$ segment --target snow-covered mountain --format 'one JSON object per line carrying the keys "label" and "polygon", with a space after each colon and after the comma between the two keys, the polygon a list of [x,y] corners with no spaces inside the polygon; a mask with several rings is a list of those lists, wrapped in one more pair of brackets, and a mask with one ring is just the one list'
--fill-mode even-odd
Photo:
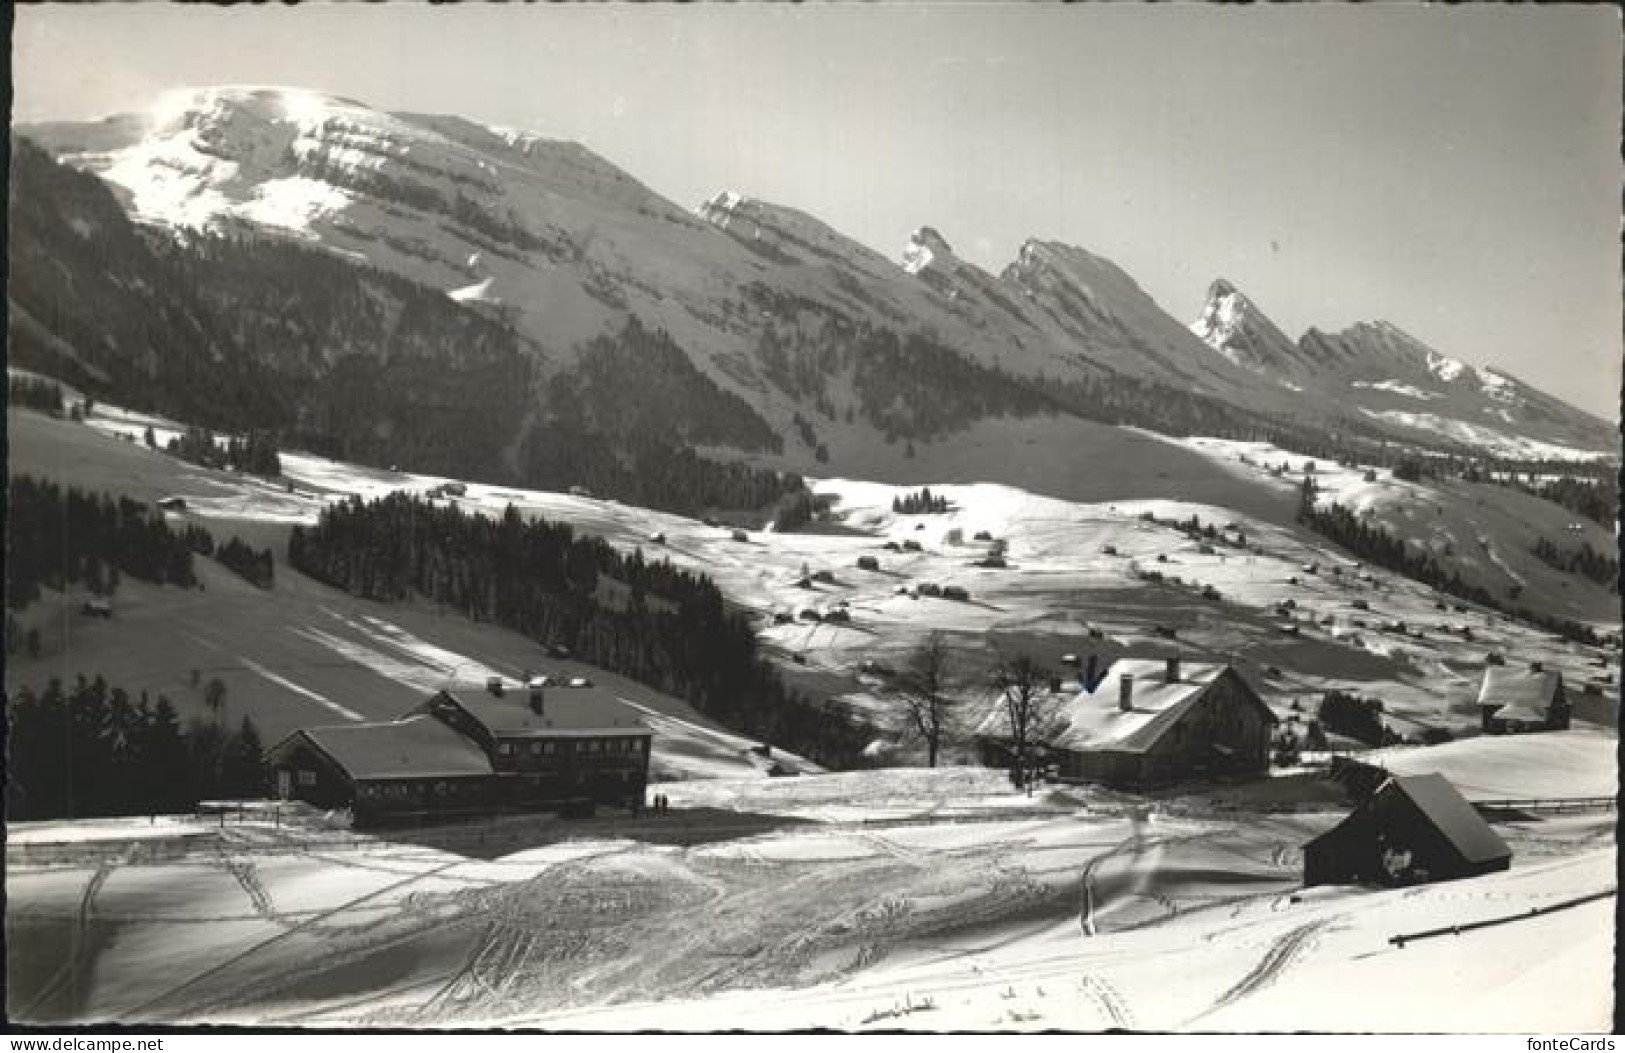
{"label": "snow-covered mountain", "polygon": [[1254,302],[1228,280],[1212,282],[1202,311],[1189,328],[1223,358],[1304,396],[1341,403],[1368,418],[1425,440],[1440,439],[1516,457],[1561,456],[1567,447],[1606,449],[1617,444],[1610,426],[1502,371],[1468,364],[1439,352],[1388,321],[1362,322],[1334,334],[1311,328],[1296,342],[1285,335]]}
{"label": "snow-covered mountain", "polygon": [[[983,416],[1034,409],[1024,397],[988,403],[978,393],[1000,378],[1100,384],[1127,377],[1142,403],[1167,405],[1167,392],[1198,401],[1202,421],[1233,412],[1321,428],[1472,443],[1507,436],[1607,450],[1614,444],[1600,423],[1510,380],[1500,389],[1479,378],[1480,405],[1451,404],[1449,417],[1401,393],[1422,378],[1386,364],[1316,377],[1322,362],[1367,355],[1365,336],[1309,334],[1299,345],[1287,339],[1229,283],[1215,283],[1202,321],[1190,329],[1172,318],[1111,262],[1074,246],[1033,238],[997,277],[957,257],[944,233],[923,225],[892,260],[803,212],[725,190],[691,212],[580,145],[446,116],[382,112],[358,102],[298,89],[229,86],[173,92],[146,111],[90,124],[40,124],[17,129],[68,164],[97,173],[115,189],[131,215],[162,230],[249,233],[295,239],[438,290],[514,328],[527,347],[540,349],[539,382],[571,365],[598,338],[621,331],[630,319],[666,335],[710,382],[745,401],[787,439],[809,418],[833,438],[831,470],[880,433],[895,437],[929,413],[896,414],[892,404],[954,405]],[[880,363],[856,355],[874,339],[891,340],[907,358]],[[810,466],[815,441],[784,454],[790,466]],[[1110,418],[1161,423],[1118,405]],[[912,436],[927,441],[946,426],[939,420]],[[947,369],[945,355],[970,365]]]}

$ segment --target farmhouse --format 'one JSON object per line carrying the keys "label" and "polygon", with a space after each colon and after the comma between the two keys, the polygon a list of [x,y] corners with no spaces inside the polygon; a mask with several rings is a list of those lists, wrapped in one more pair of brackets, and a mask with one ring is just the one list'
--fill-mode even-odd
{"label": "farmhouse", "polygon": [[1304,845],[1305,885],[1346,884],[1407,885],[1474,876],[1510,868],[1511,851],[1478,813],[1440,774],[1391,778],[1337,826]]}
{"label": "farmhouse", "polygon": [[631,707],[603,691],[590,687],[549,689],[534,681],[529,688],[507,694],[499,684],[484,691],[441,691],[395,721],[299,729],[268,752],[280,797],[302,799],[323,808],[351,807],[356,826],[392,821],[554,807],[637,806],[645,794],[652,732]]}
{"label": "farmhouse", "polygon": [[1486,668],[1478,700],[1484,732],[1498,734],[1568,729],[1571,712],[1561,672],[1545,669],[1543,663],[1536,661],[1523,670],[1493,664]]}
{"label": "farmhouse", "polygon": [[1061,778],[1132,788],[1169,784],[1188,779],[1258,775],[1267,771],[1270,739],[1277,718],[1232,666],[1219,664],[1184,664],[1177,657],[1164,660],[1126,659],[1117,661],[1091,688],[1078,693],[1057,714],[1058,733],[1051,739],[1051,755]]}

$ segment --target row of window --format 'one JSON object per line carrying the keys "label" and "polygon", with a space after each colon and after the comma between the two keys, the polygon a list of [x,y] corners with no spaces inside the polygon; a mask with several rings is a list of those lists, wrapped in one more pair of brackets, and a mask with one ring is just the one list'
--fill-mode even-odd
{"label": "row of window", "polygon": [[[403,782],[390,782],[386,783],[362,783],[357,788],[357,797],[361,799],[393,799],[398,800],[416,796],[414,790],[419,789],[419,784]],[[438,781],[428,786],[431,793],[436,796],[444,796],[450,791],[446,781]]]}
{"label": "row of window", "polygon": [[[379,783],[362,783],[357,786],[357,798],[363,800],[403,800],[418,796],[417,791],[426,787],[432,797],[443,797],[454,794],[462,790],[478,790],[477,786],[464,787],[444,780],[437,780],[432,783],[422,784],[409,781],[395,781]],[[634,772],[606,773],[600,776],[590,776],[582,771],[574,776],[575,784],[585,784],[590,780],[632,783],[638,780]],[[539,780],[531,780],[533,786],[539,788],[541,784]]]}
{"label": "row of window", "polygon": [[[528,745],[528,751],[531,756],[550,756],[559,753],[624,755],[641,752],[643,740],[627,738],[605,739],[588,739],[559,741],[551,740],[531,740]],[[498,755],[505,757],[514,756],[520,750],[517,743],[510,741],[503,741],[498,744]]]}

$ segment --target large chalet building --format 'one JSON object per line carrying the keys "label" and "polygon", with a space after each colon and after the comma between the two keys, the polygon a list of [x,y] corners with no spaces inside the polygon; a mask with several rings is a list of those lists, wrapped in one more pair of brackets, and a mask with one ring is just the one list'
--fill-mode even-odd
{"label": "large chalet building", "polygon": [[647,781],[652,732],[631,706],[599,688],[531,686],[510,690],[493,680],[485,691],[440,691],[395,721],[304,728],[294,732],[268,752],[279,798],[303,800],[322,808],[351,808],[355,826],[521,810],[642,805]]}
{"label": "large chalet building", "polygon": [[1486,733],[1503,734],[1566,729],[1570,726],[1571,710],[1561,672],[1546,669],[1541,661],[1534,661],[1525,670],[1504,666],[1490,666],[1486,668],[1478,699],[1483,729]]}
{"label": "large chalet building", "polygon": [[[1061,780],[1106,784],[1115,788],[1140,789],[1194,780],[1246,778],[1268,772],[1270,742],[1278,719],[1234,668],[1225,664],[1192,664],[1170,659],[1119,659],[1101,677],[1055,706],[1044,742],[1043,757]],[[997,759],[1004,714],[997,706],[978,729],[985,759]]]}

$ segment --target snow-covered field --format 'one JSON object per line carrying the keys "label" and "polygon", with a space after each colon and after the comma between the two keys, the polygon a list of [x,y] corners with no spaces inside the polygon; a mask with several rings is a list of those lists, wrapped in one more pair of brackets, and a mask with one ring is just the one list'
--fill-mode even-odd
{"label": "snow-covered field", "polygon": [[[996,645],[1028,648],[1047,664],[1064,654],[1182,653],[1193,659],[1233,661],[1289,720],[1291,702],[1310,709],[1325,689],[1336,687],[1382,697],[1396,732],[1413,735],[1430,726],[1470,734],[1478,719],[1472,704],[1490,651],[1516,662],[1540,660],[1564,672],[1574,696],[1593,680],[1580,715],[1605,722],[1617,703],[1616,656],[1561,641],[1378,568],[1366,568],[1288,521],[1174,498],[1147,500],[1067,502],[997,483],[940,484],[931,489],[951,503],[946,515],[896,515],[891,500],[917,488],[826,478],[812,485],[832,499],[844,532],[779,534],[763,529],[735,541],[731,529],[607,500],[470,482],[458,505],[498,515],[509,504],[709,575],[733,602],[756,614],[765,651],[793,686],[866,714],[884,729],[897,720],[889,678],[930,630],[946,631],[972,711],[989,704],[984,674]],[[1558,506],[1490,484],[1410,483],[1327,464],[1315,466],[1322,501],[1337,501],[1453,557],[1491,583],[1522,582],[1526,598],[1610,629],[1618,625],[1617,598],[1588,582],[1552,571],[1527,551],[1535,536],[1562,536],[1573,516]],[[325,503],[353,495],[371,498],[398,491],[428,493],[450,479],[350,465],[295,452],[283,454],[286,485],[194,468],[140,447],[141,432],[150,424],[162,440],[180,427],[175,423],[99,405],[83,433],[121,436],[124,456],[163,462],[170,474],[162,492],[184,495],[191,514],[228,529],[271,530],[314,520]],[[311,643],[416,690],[460,667],[480,672],[492,662],[451,646],[404,655],[394,643],[336,626],[318,612],[295,630]],[[1207,459],[1218,473],[1243,473],[1290,504],[1305,458],[1269,445],[1212,439],[1168,440],[1145,434],[1148,444]],[[1206,545],[1142,515],[1219,527],[1220,541]],[[993,542],[1006,544],[1004,568],[975,567]],[[924,594],[921,584],[964,588],[966,602]],[[1602,527],[1585,522],[1583,540],[1603,549],[1613,542]],[[1285,478],[1270,477],[1267,468],[1286,460],[1294,470]],[[1165,575],[1160,585],[1141,580],[1148,570]],[[859,569],[860,557],[877,559],[878,570]],[[851,620],[840,624],[825,617],[839,608]],[[800,585],[803,572],[833,578]],[[887,740],[879,756],[903,745]]]}
{"label": "snow-covered field", "polygon": [[[1530,917],[1529,910],[1614,886],[1613,816],[1565,816],[1499,825],[1516,856],[1511,873],[1405,891],[1301,890],[1301,845],[1343,814],[1286,778],[1213,804],[1196,795],[1165,800],[1149,818],[1123,796],[1079,789],[1015,794],[999,773],[967,767],[765,777],[748,741],[629,681],[582,669],[642,709],[656,729],[655,778],[675,810],[665,819],[539,820],[372,839],[305,819],[64,823],[15,828],[8,849],[10,1009],[16,1018],[429,1026],[500,1024],[582,1029],[691,1028],[1598,1030],[1609,1025],[1612,900]],[[1384,699],[1386,719],[1403,735],[1433,726],[1471,737],[1485,653],[1562,668],[1576,691],[1609,655],[1522,626],[1353,561],[1283,521],[1176,498],[1071,503],[992,483],[932,485],[952,506],[944,515],[897,515],[891,499],[914,488],[826,478],[843,532],[748,534],[606,500],[469,483],[459,505],[496,514],[509,504],[706,573],[759,621],[765,649],[794,684],[893,724],[888,674],[930,630],[947,631],[975,720],[992,645],[1028,648],[1048,664],[1063,654],[1169,653],[1235,662],[1285,719],[1335,685]],[[71,639],[46,636],[46,657],[9,673],[60,675],[88,660],[115,682],[187,695],[180,665],[206,660],[230,680],[230,699],[269,727],[395,716],[427,689],[520,671],[537,659],[536,643],[434,610],[363,603],[281,570],[270,593],[205,566],[206,594],[124,584],[113,621],[73,625]],[[171,423],[98,406],[88,428],[19,414],[11,426],[14,465],[81,485],[187,499],[186,513],[267,544],[348,494],[425,493],[447,480],[284,454],[287,485],[194,468],[140,445],[149,424],[161,440]],[[1611,722],[1580,720],[1569,734],[1458,741],[1368,754],[1396,772],[1442,771],[1471,798],[1597,796],[1617,786]],[[1455,511],[1461,496],[1322,467],[1324,492],[1392,517],[1432,500]],[[1394,948],[1391,935],[1516,914],[1509,924]],[[1212,523],[1221,538],[1205,543],[1141,516]],[[1187,449],[1236,470],[1236,445],[1189,439]],[[1488,556],[1512,562],[1520,540],[1491,535]],[[994,539],[1005,542],[1005,568],[976,567]],[[912,745],[888,739],[877,754],[906,764]],[[925,594],[924,583],[965,588],[963,601]]]}
{"label": "snow-covered field", "polygon": [[[279,825],[237,821],[163,854],[131,848],[117,856],[65,841],[49,865],[9,858],[10,1012],[17,1019],[388,1026],[528,1026],[590,1030],[750,1028],[1369,1030],[1599,1031],[1609,1025],[1612,900],[1396,948],[1390,936],[1516,914],[1613,887],[1612,823],[1579,817],[1502,826],[1517,855],[1511,873],[1406,890],[1300,889],[1300,845],[1335,821],[1338,813],[1138,815],[1081,789],[1022,796],[994,772],[947,768],[670,785],[670,816],[538,825],[532,844],[430,832],[388,840],[333,832],[296,817]],[[741,836],[729,814],[766,824]],[[1543,998],[1508,997],[1533,986]]]}

